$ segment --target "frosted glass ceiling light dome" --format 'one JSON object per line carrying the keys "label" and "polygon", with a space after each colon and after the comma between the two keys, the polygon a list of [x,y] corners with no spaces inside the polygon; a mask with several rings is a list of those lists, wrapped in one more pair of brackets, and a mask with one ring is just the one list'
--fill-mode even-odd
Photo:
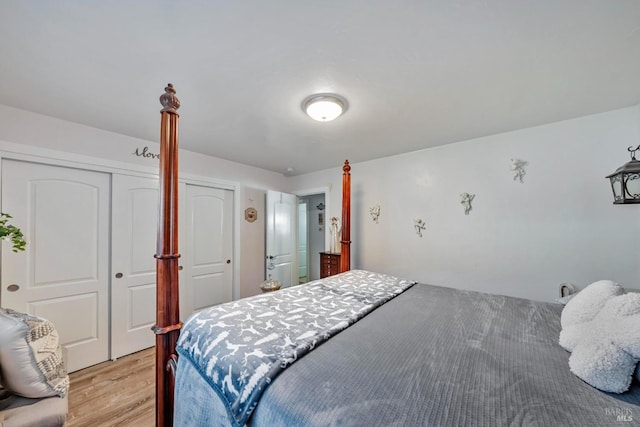
{"label": "frosted glass ceiling light dome", "polygon": [[334,120],[344,113],[347,109],[347,103],[345,98],[335,94],[314,94],[305,99],[302,104],[302,108],[308,116],[315,120],[324,122]]}

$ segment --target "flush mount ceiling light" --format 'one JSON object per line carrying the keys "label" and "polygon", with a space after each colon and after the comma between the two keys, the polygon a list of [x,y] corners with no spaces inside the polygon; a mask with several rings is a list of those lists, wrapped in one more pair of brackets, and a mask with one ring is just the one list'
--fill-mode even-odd
{"label": "flush mount ceiling light", "polygon": [[302,106],[303,111],[310,117],[315,120],[324,122],[336,119],[346,111],[348,106],[346,99],[338,95],[325,93],[321,94],[315,94],[308,97],[303,101]]}

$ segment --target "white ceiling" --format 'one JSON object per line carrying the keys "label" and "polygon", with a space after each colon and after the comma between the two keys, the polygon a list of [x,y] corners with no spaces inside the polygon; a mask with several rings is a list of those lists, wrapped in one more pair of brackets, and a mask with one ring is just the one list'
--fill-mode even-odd
{"label": "white ceiling", "polygon": [[[640,0],[360,0],[297,1],[293,0],[195,1],[142,0],[88,1],[2,0],[0,4],[0,104],[6,105],[152,141],[159,141],[159,96],[167,82],[172,82],[181,101],[180,144],[182,148],[283,173],[290,167],[298,174],[338,166],[347,158],[356,162],[624,107],[640,103]],[[349,101],[349,111],[332,123],[313,122],[301,110],[302,99],[315,92],[337,92]]]}

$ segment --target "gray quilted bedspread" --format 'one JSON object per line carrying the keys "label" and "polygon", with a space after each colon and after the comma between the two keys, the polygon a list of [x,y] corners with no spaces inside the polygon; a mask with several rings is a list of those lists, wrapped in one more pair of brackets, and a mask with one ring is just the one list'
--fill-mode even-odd
{"label": "gray quilted bedspread", "polygon": [[629,392],[619,395],[602,392],[590,386],[571,373],[568,366],[569,354],[558,345],[560,305],[425,285],[417,284],[324,344],[282,374],[268,389],[254,413],[252,427],[283,426],[530,426],[623,427],[640,425],[640,385],[636,381]]}
{"label": "gray quilted bedspread", "polygon": [[[417,284],[328,340],[281,373],[267,388],[248,423],[253,427],[296,426],[313,427],[350,426],[531,426],[622,427],[640,425],[640,384],[634,381],[630,391],[619,395],[602,392],[590,386],[571,373],[568,366],[569,353],[558,345],[561,305],[433,286]],[[176,419],[180,427],[230,425],[224,409],[216,400],[216,394],[188,359],[180,358],[177,380]]]}

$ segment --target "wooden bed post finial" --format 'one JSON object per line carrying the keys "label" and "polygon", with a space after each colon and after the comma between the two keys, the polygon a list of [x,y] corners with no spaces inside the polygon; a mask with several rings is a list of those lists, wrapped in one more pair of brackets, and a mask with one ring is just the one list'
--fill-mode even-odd
{"label": "wooden bed post finial", "polygon": [[156,260],[156,324],[151,328],[156,335],[156,427],[171,427],[173,423],[173,394],[174,388],[175,348],[182,325],[179,314],[179,303],[178,262],[180,255],[178,251],[178,116],[177,109],[181,106],[172,84],[168,84],[160,98],[160,102],[163,106],[161,113],[159,186],[159,206]]}
{"label": "wooden bed post finial", "polygon": [[164,108],[160,112],[167,112],[171,113],[176,114],[180,106],[180,100],[175,96],[176,92],[172,84],[168,83],[167,87],[165,87],[165,92],[160,97],[160,102]]}
{"label": "wooden bed post finial", "polygon": [[341,241],[340,272],[345,272],[350,270],[350,246],[351,242],[350,237],[350,190],[351,186],[350,179],[350,173],[351,167],[348,160],[345,160],[343,167],[343,182],[342,205],[342,220]]}

